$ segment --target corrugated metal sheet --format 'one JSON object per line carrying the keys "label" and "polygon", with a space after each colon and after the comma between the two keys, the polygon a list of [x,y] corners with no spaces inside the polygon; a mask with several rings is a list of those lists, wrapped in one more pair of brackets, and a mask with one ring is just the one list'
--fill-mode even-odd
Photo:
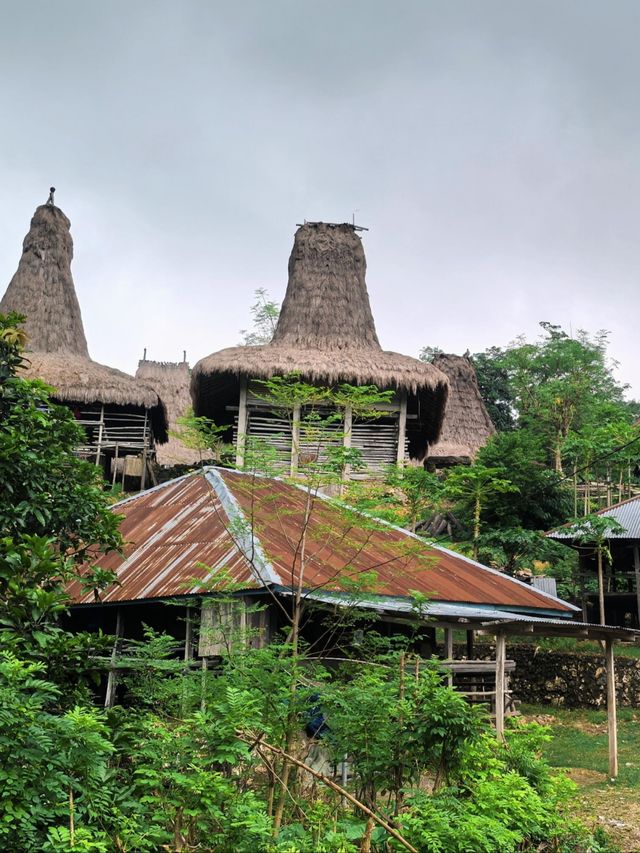
{"label": "corrugated metal sheet", "polygon": [[[304,588],[339,589],[345,578],[361,584],[363,573],[370,572],[376,579],[370,591],[383,595],[410,596],[415,591],[435,600],[496,604],[538,609],[573,611],[572,606],[446,549],[428,545],[408,532],[337,507],[334,503],[318,497],[314,501],[304,543],[305,575]],[[237,472],[220,471],[245,514],[253,516],[255,529],[265,552],[277,572],[287,583],[291,583],[291,568],[295,565],[295,576],[299,570],[302,550],[302,534],[308,497],[306,492],[282,481],[271,479],[256,479]]]}
{"label": "corrugated metal sheet", "polygon": [[[124,515],[121,529],[126,542],[124,556],[110,554],[98,561],[102,567],[116,570],[120,584],[101,593],[101,601],[111,602],[161,598],[202,592],[220,576],[246,589],[258,588],[264,583],[286,587],[298,583],[301,564],[304,559],[304,589],[345,591],[355,584],[370,593],[401,598],[419,592],[432,601],[455,602],[570,614],[575,607],[446,549],[430,546],[406,531],[373,520],[316,496],[309,508],[307,492],[279,480],[255,477],[213,468],[162,485],[115,505],[113,510]],[[69,589],[75,603],[94,603],[93,591],[84,592],[76,582]]]}
{"label": "corrugated metal sheet", "polygon": [[[624,528],[626,532],[610,534],[609,539],[640,539],[640,498],[631,498],[599,511],[596,515],[614,518]],[[568,524],[547,534],[548,538],[563,540],[574,540],[575,534],[570,531]]]}
{"label": "corrugated metal sheet", "polygon": [[[221,573],[248,587],[258,586],[249,564],[234,542],[229,532],[231,524],[218,496],[204,476],[192,475],[157,487],[114,506],[114,511],[124,514],[121,531],[125,541],[124,557],[114,553],[102,557],[98,562],[100,566],[116,571],[120,582],[101,593],[100,600],[106,602],[127,601],[167,597],[201,591],[212,578]],[[93,591],[83,592],[77,581],[68,588],[75,603],[94,603]]]}

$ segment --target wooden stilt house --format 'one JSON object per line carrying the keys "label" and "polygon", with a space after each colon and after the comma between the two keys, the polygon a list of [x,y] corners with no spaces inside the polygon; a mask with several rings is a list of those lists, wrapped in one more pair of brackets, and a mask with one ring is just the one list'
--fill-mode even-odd
{"label": "wooden stilt house", "polygon": [[377,386],[381,390],[390,390],[394,393],[379,419],[358,421],[348,410],[344,415],[344,442],[361,451],[367,476],[376,476],[385,466],[411,460],[420,464],[440,435],[448,388],[447,377],[434,366],[404,355],[382,350],[377,336],[365,282],[366,261],[362,243],[355,227],[349,224],[305,223],[296,233],[289,263],[288,287],[273,340],[267,345],[234,347],[214,353],[195,364],[191,388],[195,414],[211,417],[218,426],[229,425],[228,438],[236,443],[238,464],[242,462],[242,450],[247,437],[259,437],[273,443],[279,450],[285,466],[295,473],[298,461],[296,428],[301,413],[295,413],[291,422],[283,418],[260,392],[260,380],[295,372],[306,382],[331,387],[342,383]]}
{"label": "wooden stilt house", "polygon": [[144,488],[157,444],[167,441],[167,422],[165,409],[158,395],[151,386],[120,371],[97,363],[90,358],[79,305],[71,272],[73,249],[69,218],[52,202],[37,207],[24,242],[18,268],[0,302],[0,313],[16,312],[26,316],[27,347],[25,372],[28,377],[41,379],[54,388],[53,399],[69,407],[84,428],[86,440],[78,450],[79,454],[101,466],[107,479],[131,477]]}

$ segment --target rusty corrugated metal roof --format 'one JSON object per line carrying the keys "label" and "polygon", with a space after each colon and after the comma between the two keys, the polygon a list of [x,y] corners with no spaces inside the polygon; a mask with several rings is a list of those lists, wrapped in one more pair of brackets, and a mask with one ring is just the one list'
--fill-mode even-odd
{"label": "rusty corrugated metal roof", "polygon": [[[259,477],[227,470],[210,468],[170,482],[116,504],[113,509],[124,516],[121,528],[126,544],[123,556],[111,554],[98,560],[100,566],[116,570],[120,583],[100,594],[103,602],[132,601],[201,593],[227,580],[243,589],[297,586],[304,564],[302,585],[306,590],[349,591],[356,586],[368,594],[409,597],[417,591],[431,600],[505,607],[534,612],[543,611],[569,615],[575,607],[444,548],[430,545],[404,530],[376,520],[320,496],[309,496],[305,490],[277,479]],[[75,603],[95,603],[92,590],[84,593],[76,582],[69,589]]]}

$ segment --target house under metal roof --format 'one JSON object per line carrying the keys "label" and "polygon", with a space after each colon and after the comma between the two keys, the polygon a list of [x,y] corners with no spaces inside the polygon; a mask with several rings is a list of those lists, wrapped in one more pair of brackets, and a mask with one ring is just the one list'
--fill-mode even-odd
{"label": "house under metal roof", "polygon": [[[126,543],[123,555],[113,553],[99,558],[99,566],[116,571],[119,582],[99,594],[101,603],[131,602],[219,592],[232,583],[235,590],[258,590],[268,587],[283,594],[300,585],[310,593],[363,595],[372,606],[384,607],[386,600],[413,600],[417,593],[429,602],[565,619],[572,616],[577,607],[447,549],[428,543],[407,531],[281,480],[210,467],[164,484],[115,504],[112,510],[123,515],[121,530]],[[75,604],[97,604],[93,593],[74,583],[69,590]]]}

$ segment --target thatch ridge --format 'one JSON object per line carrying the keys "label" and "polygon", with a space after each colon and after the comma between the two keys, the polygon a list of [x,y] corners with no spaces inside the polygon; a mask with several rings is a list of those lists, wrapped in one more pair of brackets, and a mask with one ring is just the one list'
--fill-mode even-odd
{"label": "thatch ridge", "polygon": [[[142,380],[154,389],[165,405],[167,410],[170,431],[179,430],[178,418],[182,417],[192,405],[190,390],[191,373],[188,362],[164,362],[142,359],[139,363],[135,376],[137,380]],[[200,462],[200,453],[187,447],[178,439],[170,435],[168,442],[158,449],[156,456],[158,462],[164,466],[185,465],[194,465]]]}
{"label": "thatch ridge", "polygon": [[362,242],[350,224],[306,223],[297,230],[288,266],[288,285],[272,343],[277,346],[325,349],[365,348],[380,349],[365,281],[366,260]]}
{"label": "thatch ridge", "polygon": [[433,366],[448,376],[450,389],[440,439],[429,451],[429,458],[471,461],[477,452],[495,432],[495,428],[486,409],[479,390],[475,369],[469,357],[441,353],[434,358]]}
{"label": "thatch ridge", "polygon": [[53,205],[41,205],[36,210],[23,243],[23,250],[18,267],[0,303],[0,313],[9,313],[13,311],[26,315],[25,331],[28,337],[27,347],[31,350],[41,352],[65,352],[89,358],[80,309],[70,268],[73,252],[73,243],[70,232],[70,221],[60,209]]}

